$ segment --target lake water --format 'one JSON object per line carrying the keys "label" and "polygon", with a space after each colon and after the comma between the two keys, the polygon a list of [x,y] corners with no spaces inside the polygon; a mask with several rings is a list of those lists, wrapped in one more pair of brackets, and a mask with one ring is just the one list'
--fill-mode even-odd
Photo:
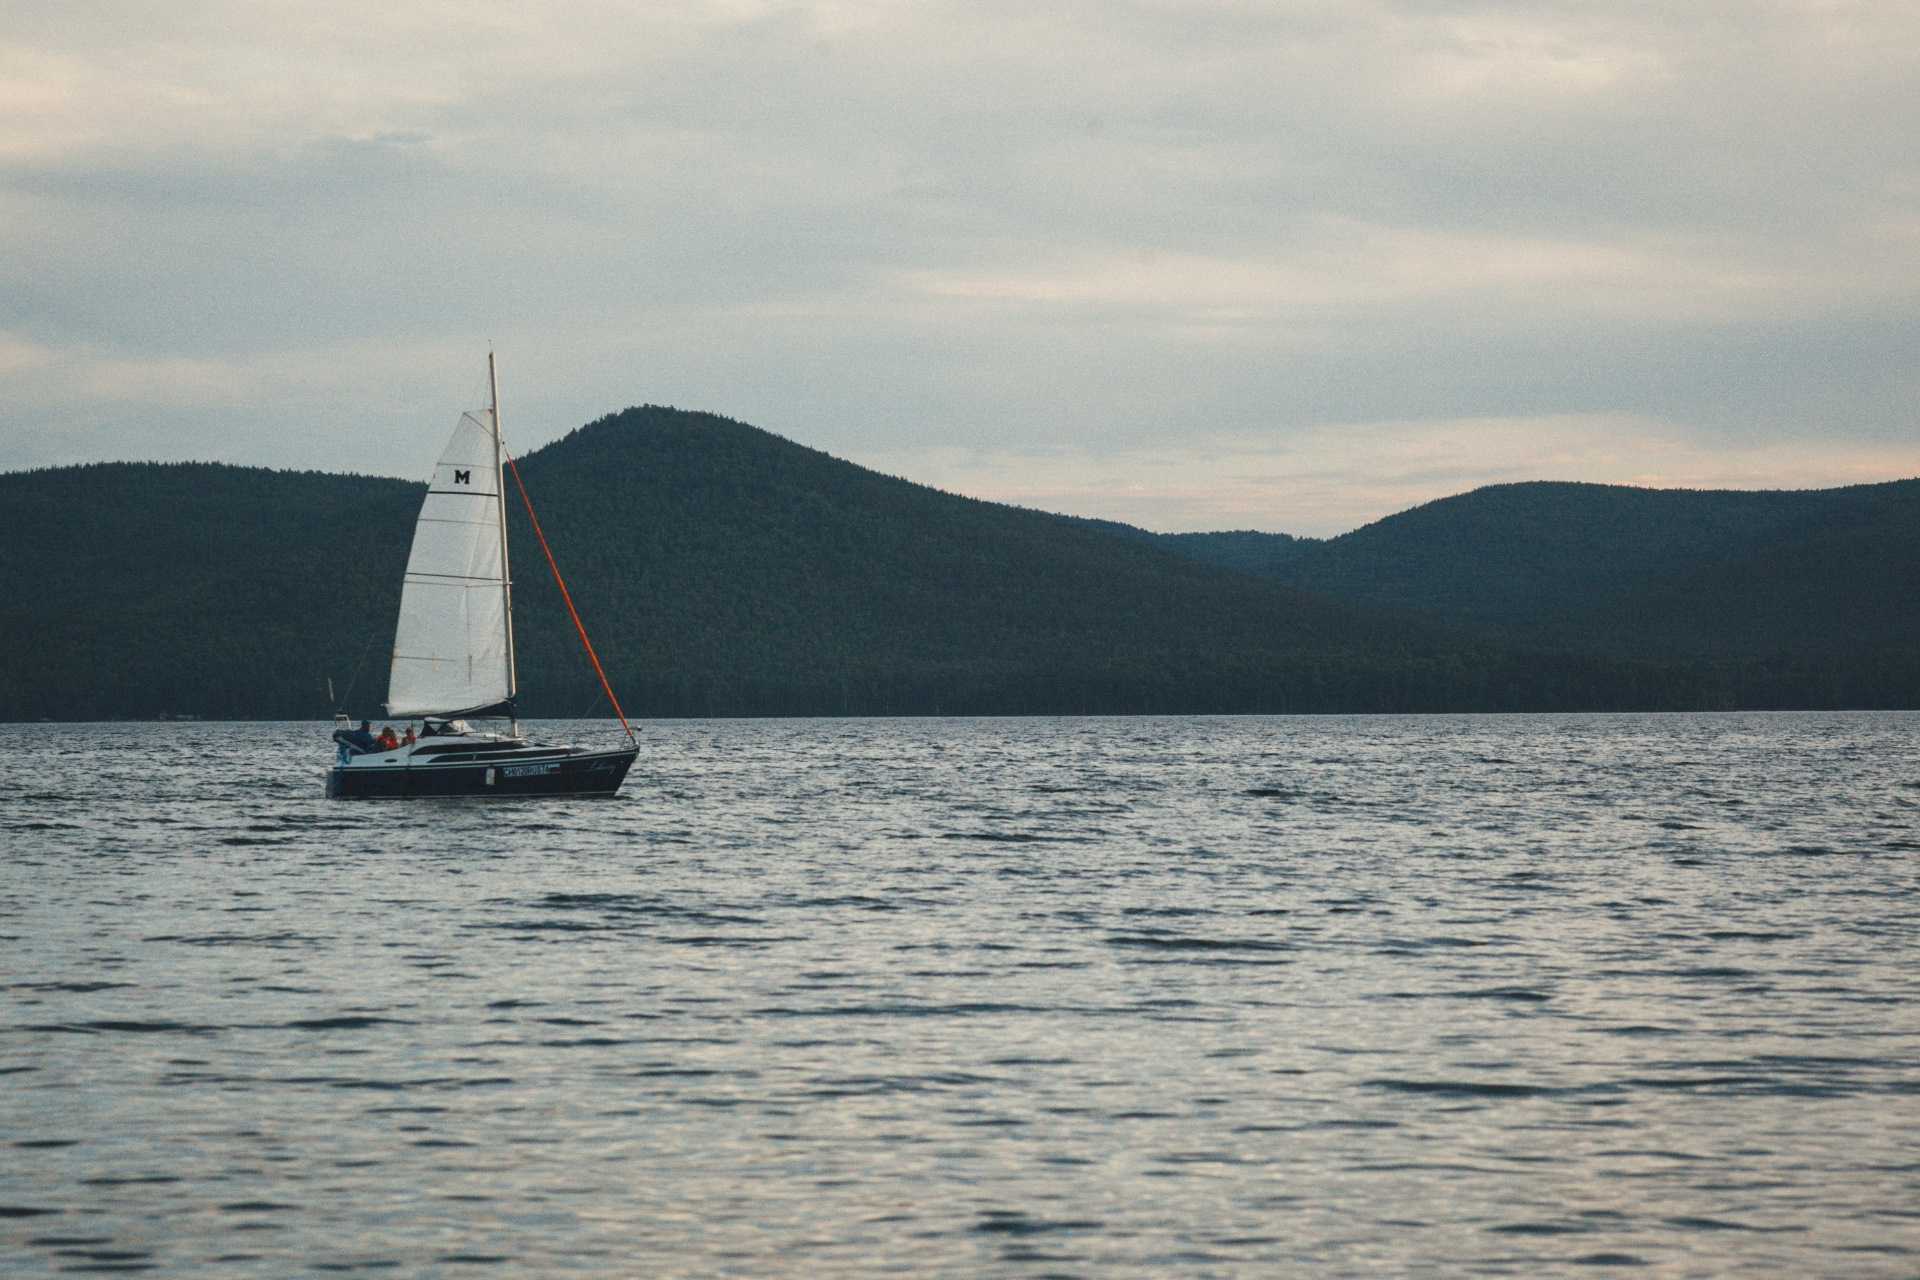
{"label": "lake water", "polygon": [[1137,1277],[1561,1275],[1911,1277],[1920,1271],[1920,716],[1897,714],[673,722],[644,726],[642,757],[616,800],[339,802],[322,799],[325,724],[0,726],[0,1156],[0,1268],[12,1274],[139,1269],[193,1276],[396,1275]]}

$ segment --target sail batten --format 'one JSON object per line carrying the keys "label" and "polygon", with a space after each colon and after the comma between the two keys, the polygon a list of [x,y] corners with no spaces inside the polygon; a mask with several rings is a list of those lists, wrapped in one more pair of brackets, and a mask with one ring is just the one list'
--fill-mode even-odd
{"label": "sail batten", "polygon": [[496,415],[491,409],[464,413],[437,465],[418,519],[404,583],[392,659],[387,709],[392,716],[469,713],[509,701],[514,691],[508,609],[509,589],[499,474]]}

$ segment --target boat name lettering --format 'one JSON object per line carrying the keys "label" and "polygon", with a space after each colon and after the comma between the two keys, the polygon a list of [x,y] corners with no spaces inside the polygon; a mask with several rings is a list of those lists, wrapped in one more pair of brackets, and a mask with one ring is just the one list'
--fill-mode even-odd
{"label": "boat name lettering", "polygon": [[534,764],[504,767],[501,772],[508,777],[518,777],[543,774],[558,771],[560,767],[558,763],[552,764]]}

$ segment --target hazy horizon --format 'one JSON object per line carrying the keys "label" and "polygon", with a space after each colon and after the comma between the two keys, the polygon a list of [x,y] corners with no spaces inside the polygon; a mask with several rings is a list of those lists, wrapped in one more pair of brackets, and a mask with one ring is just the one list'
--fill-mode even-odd
{"label": "hazy horizon", "polygon": [[[1001,502],[1007,505],[1044,514],[1114,521],[1161,533],[1200,532],[1252,532],[1289,535],[1298,538],[1325,540],[1428,503],[1489,486],[1481,485],[1470,489],[1434,495],[1381,513],[1353,526],[1322,532],[1304,533],[1287,529],[1261,529],[1250,526],[1228,526],[1224,525],[1189,529],[1153,529],[1152,526],[1109,516],[1088,515],[1082,512],[1038,506],[970,493],[890,472],[879,471],[896,479],[903,479],[958,496],[977,498],[984,501]],[[49,464],[49,467],[127,464],[168,464],[172,463],[191,464],[198,463],[245,466],[261,464],[231,463],[224,459],[206,458],[159,459],[151,458],[107,458],[67,464]],[[425,477],[373,471],[330,471],[325,468],[287,467],[271,469],[292,472],[320,472],[325,474],[361,476],[378,479],[421,480]],[[1716,491],[1808,491],[1825,488],[1846,487],[1845,485],[1781,485],[1773,486],[1724,487]],[[1623,487],[1692,492],[1710,492],[1715,490],[1698,486],[1674,486],[1640,485],[1627,483]],[[1855,484],[1876,484],[1908,479],[1920,479],[1920,476],[1898,476],[1886,481],[1876,480],[1849,482]],[[1493,485],[1516,483],[1536,483],[1552,481],[1513,480],[1489,482]],[[527,452],[534,452],[560,442],[560,437],[546,442]],[[20,468],[6,474],[43,468]],[[1609,483],[1589,481],[1566,481],[1566,483]],[[670,406],[634,406],[634,408],[657,407],[674,408]],[[704,412],[697,410],[686,410],[686,412]],[[841,461],[854,461],[842,457]],[[803,443],[795,440],[788,443]],[[855,462],[854,465],[867,465]],[[828,451],[831,456],[839,457]]]}

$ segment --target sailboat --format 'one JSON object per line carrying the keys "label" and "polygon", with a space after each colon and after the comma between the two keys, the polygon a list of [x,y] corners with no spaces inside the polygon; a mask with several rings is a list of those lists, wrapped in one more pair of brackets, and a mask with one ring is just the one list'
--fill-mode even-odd
{"label": "sailboat", "polygon": [[[388,748],[364,730],[336,729],[336,761],[328,773],[327,794],[338,799],[443,796],[607,795],[617,790],[637,755],[638,744],[593,651],[500,434],[497,377],[492,352],[488,356],[489,409],[464,413],[435,469],[419,515],[404,580],[385,711],[389,719],[423,722],[418,740]],[[516,484],[577,630],[629,742],[623,748],[592,750],[527,740],[519,732],[506,519],[508,473]],[[477,730],[470,720],[507,719],[506,733]]]}

